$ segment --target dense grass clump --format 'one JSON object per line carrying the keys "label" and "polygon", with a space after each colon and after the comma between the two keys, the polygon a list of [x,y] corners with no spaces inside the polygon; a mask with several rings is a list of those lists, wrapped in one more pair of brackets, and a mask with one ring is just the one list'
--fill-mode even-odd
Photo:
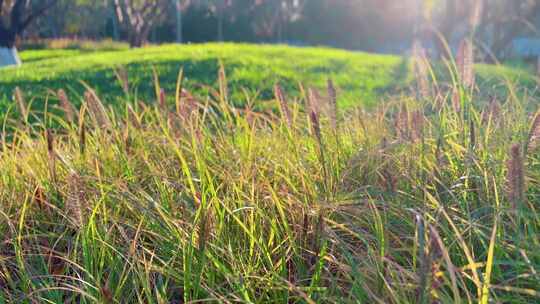
{"label": "dense grass clump", "polygon": [[448,89],[425,82],[420,98],[405,97],[385,102],[369,112],[361,108],[337,114],[338,87],[330,80],[326,94],[302,87],[294,100],[279,86],[274,87],[273,107],[279,111],[253,109],[256,96],[246,94],[245,107],[233,107],[224,69],[220,69],[217,88],[201,99],[182,89],[182,76],[172,92],[155,83],[155,103],[148,105],[128,94],[116,111],[106,108],[95,91],[87,87],[81,108],[76,110],[64,92],[57,92],[58,105],[46,107],[44,111],[29,111],[23,91],[15,94],[20,114],[19,119],[6,118],[2,134],[0,169],[0,303],[74,303],[185,303],[189,302],[302,303],[422,303],[480,302],[527,303],[538,301],[540,258],[539,177],[540,117],[525,111],[539,101],[533,97],[487,101],[475,97],[473,89],[457,82]]}

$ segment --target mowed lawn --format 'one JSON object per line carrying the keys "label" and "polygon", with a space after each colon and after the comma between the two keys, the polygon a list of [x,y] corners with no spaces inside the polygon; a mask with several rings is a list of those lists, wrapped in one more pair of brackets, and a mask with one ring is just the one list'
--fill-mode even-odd
{"label": "mowed lawn", "polygon": [[[157,71],[161,85],[171,96],[174,92],[179,69],[183,67],[186,77],[186,88],[204,95],[208,85],[215,86],[220,62],[225,66],[230,90],[235,104],[243,104],[249,97],[267,101],[272,98],[272,86],[279,82],[288,92],[298,94],[298,84],[324,89],[327,78],[332,78],[339,89],[339,103],[342,108],[357,104],[373,105],[383,96],[399,93],[409,85],[413,78],[408,57],[380,55],[325,48],[303,47],[292,47],[280,45],[219,44],[202,44],[152,46],[141,49],[126,49],[102,51],[94,51],[70,49],[38,50],[28,50],[20,53],[24,64],[19,68],[3,68],[0,72],[0,110],[9,105],[14,87],[20,87],[26,96],[36,97],[43,102],[49,91],[64,88],[77,103],[84,90],[83,81],[95,89],[104,100],[111,103],[118,98],[124,98],[124,93],[113,69],[120,67],[127,68],[132,95],[141,100],[150,101],[155,97],[153,69]],[[522,69],[478,65],[478,84],[493,87],[506,87],[506,81],[518,81],[526,86],[535,83],[530,74]]]}

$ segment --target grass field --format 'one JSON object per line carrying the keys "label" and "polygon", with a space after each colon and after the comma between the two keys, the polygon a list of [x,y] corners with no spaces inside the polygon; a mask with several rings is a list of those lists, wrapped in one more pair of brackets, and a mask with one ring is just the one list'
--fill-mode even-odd
{"label": "grass field", "polygon": [[[162,87],[169,92],[174,92],[179,69],[183,67],[186,77],[186,87],[202,96],[208,93],[204,86],[216,85],[217,71],[221,62],[226,68],[234,104],[246,103],[245,90],[252,96],[259,95],[257,99],[264,101],[272,98],[272,86],[279,82],[289,94],[298,94],[298,82],[324,90],[327,78],[332,78],[340,91],[339,103],[342,108],[360,104],[373,106],[382,96],[395,94],[405,88],[412,79],[408,59],[396,56],[379,55],[325,48],[299,48],[283,46],[264,46],[229,44],[206,44],[202,45],[173,45],[157,46],[136,50],[121,49],[116,50],[62,49],[23,51],[21,57],[25,63],[22,68],[2,70],[0,74],[0,99],[4,96],[3,109],[8,105],[14,88],[18,85],[29,97],[39,97],[42,103],[48,90],[65,89],[77,103],[85,89],[79,81],[84,81],[95,89],[105,101],[114,103],[115,99],[123,96],[122,88],[115,75],[114,69],[122,66],[127,69],[132,90],[139,98],[147,101],[155,99],[153,79],[153,68],[157,69]],[[529,86],[534,82],[526,70],[478,65],[478,82],[484,86],[506,88],[506,80]]]}
{"label": "grass field", "polygon": [[[393,71],[400,66],[401,58],[327,50],[227,45],[222,49],[210,44],[196,58],[209,58],[207,84],[215,88],[207,95],[191,96],[176,84],[179,48],[171,46],[143,50],[85,54],[67,50],[24,53],[28,65],[0,76],[23,89],[16,95],[13,112],[5,113],[0,146],[0,303],[480,303],[534,303],[540,301],[540,203],[540,118],[538,90],[529,80],[502,81],[523,72],[501,67],[477,66],[477,86],[471,88],[462,74],[453,82],[419,77],[397,95],[382,99],[378,90],[358,95],[342,82],[356,83],[370,75],[388,75],[372,81],[386,88],[396,85]],[[244,74],[254,88],[274,85],[265,81],[278,70],[296,80],[305,77],[319,84],[321,91],[274,88],[264,97],[253,97],[241,107],[234,106],[234,94]],[[40,87],[75,83],[72,75],[86,75],[88,82],[94,79],[98,92],[87,89],[82,100],[60,99],[59,105],[28,106]],[[138,77],[150,83],[131,81],[126,95],[111,73],[110,66],[130,63],[131,79]],[[139,103],[135,90],[145,87],[157,102]],[[157,66],[166,97],[148,73],[152,61]],[[197,74],[200,64],[186,65],[186,75]],[[339,86],[324,80],[330,66]],[[61,58],[93,59],[70,62],[60,67]],[[198,62],[184,48],[185,62]],[[228,68],[217,73],[219,56]],[[375,101],[370,108],[361,103],[369,96]],[[101,94],[117,106],[105,107]],[[349,108],[338,112],[337,99]],[[295,60],[289,60],[279,50],[287,50]],[[296,66],[305,66],[306,72],[295,74]],[[110,78],[102,82],[91,71]],[[256,104],[266,102],[268,107],[255,109]],[[46,59],[56,52],[64,57]],[[201,47],[189,46],[194,55]],[[510,94],[493,96],[502,89]],[[34,73],[40,69],[57,74]],[[17,83],[17,77],[33,81]],[[260,62],[275,62],[264,68]],[[335,62],[350,62],[337,68]]]}

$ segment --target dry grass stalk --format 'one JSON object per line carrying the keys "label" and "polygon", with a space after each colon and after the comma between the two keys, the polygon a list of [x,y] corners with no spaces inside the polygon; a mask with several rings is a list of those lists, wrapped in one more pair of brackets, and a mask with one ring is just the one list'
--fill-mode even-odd
{"label": "dry grass stalk", "polygon": [[402,104],[399,111],[396,115],[394,119],[394,127],[396,131],[396,135],[399,139],[404,140],[409,140],[415,142],[423,138],[423,132],[425,121],[424,113],[420,110],[409,111],[406,104]]}
{"label": "dry grass stalk", "polygon": [[422,46],[420,41],[416,40],[413,43],[412,51],[413,61],[413,68],[418,87],[418,91],[421,98],[426,99],[430,97],[431,93],[429,82],[429,65],[426,52]]}
{"label": "dry grass stalk", "polygon": [[476,136],[476,130],[474,120],[471,118],[469,121],[469,146],[471,151],[473,151],[476,147],[477,143]]}
{"label": "dry grass stalk", "polygon": [[461,95],[460,90],[456,87],[454,86],[452,90],[451,100],[452,106],[453,111],[456,113],[460,113],[461,111]]}
{"label": "dry grass stalk", "polygon": [[203,213],[200,220],[198,230],[198,249],[202,254],[205,249],[207,244],[211,238],[215,223],[214,215],[211,209],[206,209]]}
{"label": "dry grass stalk", "polygon": [[79,150],[81,155],[84,155],[86,148],[86,133],[84,121],[81,121],[79,125]]}
{"label": "dry grass stalk", "polygon": [[122,88],[125,94],[129,94],[129,79],[128,72],[126,68],[122,66],[114,70],[116,76],[121,85]]}
{"label": "dry grass stalk", "polygon": [[181,121],[185,122],[191,120],[194,114],[198,113],[199,102],[196,97],[193,96],[187,89],[182,89],[180,94],[182,102],[178,104],[176,108],[177,114]]}
{"label": "dry grass stalk", "polygon": [[121,137],[122,139],[121,143],[125,148],[125,150],[128,155],[131,154],[132,140],[129,132],[130,130],[128,126],[123,126],[122,129],[122,133]]}
{"label": "dry grass stalk", "polygon": [[141,123],[138,115],[137,114],[129,104],[127,108],[128,114],[128,120],[127,120],[131,125],[137,129],[140,129],[141,127]]}
{"label": "dry grass stalk", "polygon": [[226,73],[224,65],[220,62],[220,67],[219,69],[218,76],[220,95],[223,100],[223,101],[227,101],[229,96]]}
{"label": "dry grass stalk", "polygon": [[329,107],[329,116],[331,125],[334,130],[338,129],[337,128],[337,114],[338,110],[337,101],[337,94],[333,81],[329,78],[327,81],[327,88]]}
{"label": "dry grass stalk", "polygon": [[277,100],[279,104],[282,116],[282,117],[286,122],[288,127],[291,128],[292,126],[292,117],[290,109],[287,103],[287,101],[281,88],[277,83],[274,87],[274,91],[275,97]]}
{"label": "dry grass stalk", "polygon": [[56,181],[56,156],[54,148],[54,137],[52,131],[49,129],[47,129],[45,134],[47,143],[47,149],[48,161],[50,176],[53,181]]}
{"label": "dry grass stalk", "polygon": [[95,93],[91,90],[87,90],[84,95],[86,104],[89,112],[92,118],[98,127],[105,128],[111,128],[111,123],[104,107],[102,103]]}
{"label": "dry grass stalk", "polygon": [[429,245],[426,241],[426,222],[424,218],[418,214],[415,216],[417,229],[416,230],[416,235],[418,246],[418,252],[419,256],[418,260],[419,266],[418,264],[417,270],[419,278],[419,284],[417,290],[417,303],[427,303],[428,292],[429,290],[428,285],[432,279],[432,276],[430,276],[432,267],[431,252],[429,249]]}
{"label": "dry grass stalk", "polygon": [[489,104],[489,105],[486,106],[482,112],[481,117],[482,124],[486,124],[491,121],[492,122],[498,118],[500,116],[501,112],[501,108],[500,104],[497,100],[496,98],[492,98],[492,99]]}
{"label": "dry grass stalk", "polygon": [[312,237],[310,243],[310,248],[312,253],[310,260],[310,269],[314,265],[320,257],[321,245],[323,240],[325,236],[325,226],[324,212],[323,210],[319,210],[317,219],[317,223],[314,229]]}
{"label": "dry grass stalk", "polygon": [[313,133],[317,142],[317,146],[318,150],[320,164],[323,169],[323,175],[324,181],[328,181],[328,174],[326,166],[324,146],[323,141],[320,122],[318,113],[314,111],[311,111],[310,116],[311,128],[312,126]]}
{"label": "dry grass stalk", "polygon": [[45,191],[41,186],[37,186],[34,191],[33,194],[33,201],[38,205],[41,210],[44,210],[49,211],[49,204],[47,196],[45,193]]}
{"label": "dry grass stalk", "polygon": [[472,41],[469,39],[463,39],[459,46],[458,53],[456,58],[456,62],[458,70],[463,86],[467,88],[473,88],[475,80],[474,69],[474,47]]}
{"label": "dry grass stalk", "polygon": [[532,122],[529,132],[527,143],[527,152],[531,152],[538,148],[539,145],[540,147],[540,109],[535,115]]}
{"label": "dry grass stalk", "polygon": [[516,211],[523,202],[525,197],[525,189],[524,166],[521,150],[520,144],[515,144],[511,147],[509,158],[506,165],[507,169],[506,184],[507,196],[509,201],[512,205],[513,210]]}
{"label": "dry grass stalk", "polygon": [[158,105],[161,111],[165,114],[169,111],[168,110],[166,98],[166,93],[164,89],[162,87],[159,92],[159,94]]}
{"label": "dry grass stalk", "polygon": [[113,295],[109,288],[105,285],[101,287],[100,286],[100,291],[103,303],[108,304],[110,304],[115,303]]}
{"label": "dry grass stalk", "polygon": [[57,92],[57,96],[59,100],[60,104],[61,107],[64,112],[65,115],[68,122],[73,123],[75,120],[75,112],[74,107],[69,100],[69,99],[67,95],[63,89],[59,89]]}
{"label": "dry grass stalk", "polygon": [[321,132],[320,123],[318,115],[318,113],[314,111],[311,111],[310,116],[310,121],[312,126],[313,132],[318,142],[321,143],[322,141],[322,136]]}
{"label": "dry grass stalk", "polygon": [[400,139],[405,140],[409,139],[409,115],[408,110],[406,104],[402,104],[399,111],[396,115],[394,121],[394,127],[396,131],[396,136]]}
{"label": "dry grass stalk", "polygon": [[391,173],[393,169],[391,163],[390,165],[391,160],[388,156],[387,151],[389,148],[388,142],[386,138],[382,138],[379,151],[381,156],[381,161],[382,167],[380,173],[380,184],[386,191],[391,193],[395,193],[397,189],[397,178]]}
{"label": "dry grass stalk", "polygon": [[301,229],[300,234],[300,238],[302,247],[306,247],[308,240],[310,223],[309,218],[309,211],[303,208],[302,210],[303,216]]}
{"label": "dry grass stalk", "polygon": [[443,282],[443,278],[436,275],[441,271],[441,267],[443,255],[442,241],[440,237],[434,227],[430,225],[429,228],[430,241],[429,244],[429,254],[428,261],[430,265],[430,279],[431,283],[430,290],[438,290],[442,286]]}
{"label": "dry grass stalk", "polygon": [[17,86],[14,90],[14,98],[19,108],[20,112],[26,122],[28,119],[28,114],[29,116],[28,109],[28,108],[25,101],[24,96],[20,88],[18,87]]}
{"label": "dry grass stalk", "polygon": [[420,110],[416,110],[412,112],[411,121],[411,139],[414,141],[423,140],[424,136],[424,131],[425,117],[422,111]]}
{"label": "dry grass stalk", "polygon": [[438,111],[440,111],[442,108],[446,100],[440,90],[437,90],[437,92],[435,96],[433,97],[433,101],[434,109]]}
{"label": "dry grass stalk", "polygon": [[175,94],[175,105],[176,113],[179,115],[182,102],[182,96],[184,81],[184,70],[182,67],[179,71],[177,78]]}
{"label": "dry grass stalk", "polygon": [[311,113],[316,113],[318,117],[321,107],[320,101],[321,97],[318,91],[314,88],[309,88],[308,90],[307,107],[307,111],[311,116]]}
{"label": "dry grass stalk", "polygon": [[73,226],[78,229],[82,227],[83,223],[84,211],[86,204],[86,198],[85,193],[84,184],[80,175],[75,172],[71,172],[69,175],[67,180],[68,190],[67,198],[65,202],[65,211],[68,219]]}
{"label": "dry grass stalk", "polygon": [[437,142],[435,154],[436,162],[437,166],[436,167],[437,171],[441,171],[446,167],[447,163],[446,154],[445,156],[443,144],[444,145],[442,137],[437,138]]}

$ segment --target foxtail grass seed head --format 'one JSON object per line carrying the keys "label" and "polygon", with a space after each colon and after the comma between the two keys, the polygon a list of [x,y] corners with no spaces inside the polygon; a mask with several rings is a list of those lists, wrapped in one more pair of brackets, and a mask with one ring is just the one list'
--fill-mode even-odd
{"label": "foxtail grass seed head", "polygon": [[57,96],[59,100],[60,106],[64,112],[66,118],[68,122],[73,123],[75,120],[75,111],[73,106],[69,100],[68,96],[67,95],[63,89],[59,89],[57,92]]}
{"label": "foxtail grass seed head", "polygon": [[411,122],[411,126],[412,132],[411,136],[413,141],[423,140],[424,136],[424,128],[425,118],[423,112],[420,110],[416,110],[412,112]]}
{"label": "foxtail grass seed head", "polygon": [[430,97],[430,90],[431,92],[429,81],[429,65],[427,56],[426,52],[421,43],[417,38],[413,43],[412,51],[413,63],[413,67],[415,78],[417,83],[418,89],[419,94],[422,99],[426,99]]}
{"label": "foxtail grass seed head", "polygon": [[227,100],[229,95],[228,88],[228,82],[227,80],[225,68],[223,64],[220,64],[219,72],[218,73],[218,77],[220,93],[221,98],[226,101]]}
{"label": "foxtail grass seed head", "polygon": [[181,110],[179,115],[183,120],[187,120],[192,118],[192,117],[198,113],[199,107],[201,103],[191,92],[186,89],[182,89],[182,98],[183,102],[180,108]]}
{"label": "foxtail grass seed head", "polygon": [[532,122],[529,133],[528,137],[527,146],[527,152],[534,152],[540,145],[540,109],[535,115]]}
{"label": "foxtail grass seed head", "polygon": [[320,112],[321,105],[320,102],[320,95],[316,89],[314,88],[309,88],[308,91],[308,113],[316,113],[317,117]]}
{"label": "foxtail grass seed head", "polygon": [[122,89],[126,95],[129,94],[129,79],[128,72],[126,68],[122,66],[116,69],[115,70],[115,74],[122,88]]}
{"label": "foxtail grass seed head", "polygon": [[337,114],[338,110],[337,101],[337,94],[336,89],[332,80],[330,77],[327,81],[327,89],[329,105],[329,116],[331,125],[334,130],[338,129],[337,128]]}
{"label": "foxtail grass seed head", "polygon": [[128,106],[128,114],[127,112],[128,117],[128,121],[134,128],[139,129],[141,128],[141,123],[139,118],[137,114],[129,104]]}
{"label": "foxtail grass seed head", "polygon": [[71,172],[68,177],[67,182],[68,188],[68,192],[67,197],[65,203],[65,211],[69,221],[76,229],[80,228],[83,224],[83,215],[86,203],[85,192],[82,180],[79,174],[75,172]]}
{"label": "foxtail grass seed head", "polygon": [[165,90],[162,88],[161,87],[159,94],[159,99],[158,104],[159,102],[159,107],[162,111],[167,112],[167,109],[166,94]]}
{"label": "foxtail grass seed head", "polygon": [[18,107],[21,114],[26,121],[28,118],[28,110],[23,93],[19,87],[15,87],[13,95]]}
{"label": "foxtail grass seed head", "polygon": [[311,111],[310,115],[310,119],[314,134],[319,143],[322,142],[322,138],[320,124],[319,120],[318,113],[314,111]]}
{"label": "foxtail grass seed head", "polygon": [[501,114],[501,108],[500,104],[496,98],[492,98],[492,99],[489,104],[483,110],[481,116],[481,120],[484,125],[491,121],[492,123],[498,119]]}
{"label": "foxtail grass seed head", "polygon": [[393,167],[391,163],[390,165],[391,160],[389,156],[388,149],[389,147],[387,138],[383,137],[379,146],[379,154],[380,160],[382,164],[379,174],[379,185],[389,193],[395,193],[397,189],[397,177],[392,173]]}
{"label": "foxtail grass seed head", "polygon": [[[324,240],[325,234],[325,215],[324,210],[319,210],[317,219],[317,223],[315,227],[315,229],[313,233],[313,238],[312,251],[317,255],[320,253],[321,245],[323,238]],[[315,258],[318,256],[312,256]],[[314,264],[314,260],[312,264],[313,265]]]}
{"label": "foxtail grass seed head", "polygon": [[452,94],[451,98],[452,108],[455,113],[460,113],[461,111],[461,95],[460,90],[456,87],[455,86],[452,90]]}
{"label": "foxtail grass seed head", "polygon": [[33,202],[35,202],[41,210],[47,210],[49,205],[47,195],[46,197],[45,191],[42,187],[38,186],[37,186],[34,191],[32,196],[33,198]]}
{"label": "foxtail grass seed head", "polygon": [[301,232],[301,242],[302,246],[306,246],[306,245],[308,242],[309,232],[310,224],[310,220],[309,213],[307,210],[303,210],[303,216]]}
{"label": "foxtail grass seed head", "polygon": [[434,226],[429,225],[429,229],[430,229],[429,233],[430,237],[429,250],[429,260],[431,264],[431,290],[438,290],[443,283],[441,278],[436,275],[440,272],[441,264],[441,260],[443,256],[443,250],[444,250],[441,246],[443,243],[441,238]]}
{"label": "foxtail grass seed head", "polygon": [[277,83],[274,87],[274,91],[275,97],[277,100],[279,104],[281,110],[282,116],[285,120],[287,124],[287,125],[290,129],[292,126],[292,119],[291,112],[286,99],[281,88]]}
{"label": "foxtail grass seed head", "polygon": [[394,123],[394,127],[396,131],[396,135],[399,139],[404,140],[408,140],[409,138],[409,113],[406,104],[402,104],[399,111],[395,117]]}
{"label": "foxtail grass seed head", "polygon": [[105,285],[101,287],[100,286],[100,291],[102,299],[104,304],[110,304],[115,303],[113,295],[109,288]]}
{"label": "foxtail grass seed head", "polygon": [[55,156],[54,155],[54,137],[52,131],[49,129],[47,129],[46,132],[47,147],[48,155],[51,157]]}
{"label": "foxtail grass seed head", "polygon": [[475,124],[473,119],[470,119],[469,122],[469,143],[470,149],[471,151],[475,149],[476,147],[476,131]]}
{"label": "foxtail grass seed head", "polygon": [[208,242],[210,241],[213,232],[214,220],[213,212],[209,209],[204,211],[198,227],[198,248],[200,252],[204,252]]}
{"label": "foxtail grass seed head", "polygon": [[525,197],[525,189],[524,166],[521,148],[519,144],[515,144],[511,146],[509,158],[506,165],[507,169],[506,186],[507,196],[508,200],[511,204],[514,211],[516,211],[523,202]]}
{"label": "foxtail grass seed head", "polygon": [[81,121],[79,125],[79,151],[81,155],[84,155],[86,148],[86,134],[85,125],[84,121]]}
{"label": "foxtail grass seed head", "polygon": [[475,79],[474,70],[474,47],[472,41],[469,39],[463,39],[459,46],[458,53],[456,58],[456,62],[462,84],[465,88],[470,88],[474,86]]}
{"label": "foxtail grass seed head", "polygon": [[89,112],[92,118],[98,127],[105,128],[110,128],[111,124],[105,109],[102,103],[94,92],[88,89],[85,93],[85,101]]}
{"label": "foxtail grass seed head", "polygon": [[48,163],[50,176],[54,183],[55,180],[56,182],[56,157],[54,145],[54,136],[51,130],[47,128],[45,134],[47,145]]}

